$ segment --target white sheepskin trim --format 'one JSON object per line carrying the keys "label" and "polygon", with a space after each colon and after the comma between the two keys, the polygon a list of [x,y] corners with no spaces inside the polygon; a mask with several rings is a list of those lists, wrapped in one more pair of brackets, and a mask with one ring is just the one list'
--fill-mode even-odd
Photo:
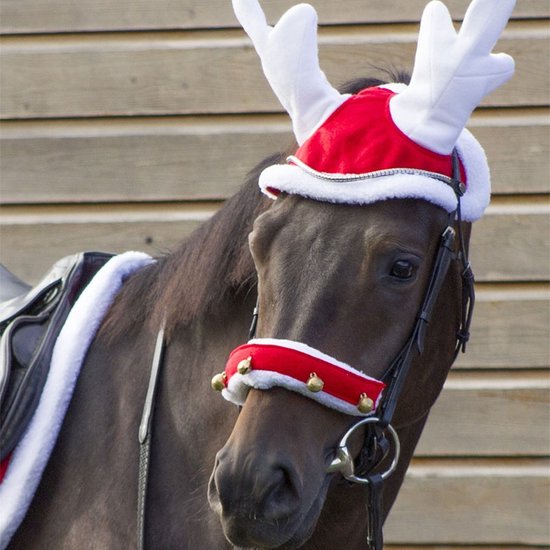
{"label": "white sheepskin trim", "polygon": [[402,83],[389,83],[378,86],[380,88],[389,90],[395,93],[400,93],[407,89],[408,87],[406,84]]}
{"label": "white sheepskin trim", "polygon": [[314,400],[322,405],[346,414],[353,416],[368,416],[374,414],[383,393],[381,392],[372,411],[366,414],[360,412],[357,407],[343,400],[337,398],[323,391],[314,393],[309,390],[306,384],[291,377],[275,372],[256,369],[245,375],[237,373],[233,375],[229,381],[228,386],[222,392],[223,397],[227,400],[239,406],[244,404],[247,395],[250,388],[262,390],[267,390],[274,387],[282,387],[286,389],[300,394],[306,397]]}
{"label": "white sheepskin trim", "polygon": [[22,439],[14,450],[6,475],[0,486],[0,549],[5,549],[25,515],[34,495],[55,443],[66,411],[70,402],[82,363],[99,327],[113,300],[129,275],[154,261],[149,255],[138,252],[128,252],[112,258],[102,267],[82,293],[69,314],[54,347],[50,370],[39,404]]}
{"label": "white sheepskin trim", "polygon": [[489,204],[491,195],[491,182],[490,171],[485,151],[469,130],[464,129],[460,135],[456,146],[459,156],[465,168],[468,185],[467,190],[461,200],[462,217],[465,221],[474,222],[483,216],[485,210]]}
{"label": "white sheepskin trim", "polygon": [[[291,194],[296,194],[312,199],[327,202],[347,204],[370,204],[381,200],[410,198],[427,200],[449,212],[455,211],[457,204],[456,198],[452,189],[444,183],[429,176],[402,174],[344,181],[333,181],[319,178],[306,172],[296,165],[286,164],[269,166],[260,174],[259,185],[263,193],[273,199],[277,197],[269,189],[279,190]],[[483,148],[468,130],[463,130],[457,144],[458,153],[465,167],[468,184],[467,191],[461,200],[462,216],[464,221],[474,222],[482,216],[490,200],[490,176],[488,164]],[[346,174],[333,174],[345,178]]]}

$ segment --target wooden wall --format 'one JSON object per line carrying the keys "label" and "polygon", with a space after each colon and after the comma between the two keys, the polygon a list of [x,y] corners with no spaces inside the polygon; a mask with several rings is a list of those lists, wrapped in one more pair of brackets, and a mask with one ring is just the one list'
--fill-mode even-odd
{"label": "wooden wall", "polygon": [[[2,0],[0,18],[2,34],[0,95],[1,133],[0,260],[21,276],[33,281],[59,256],[83,249],[165,251],[209,217],[239,185],[248,169],[264,155],[286,147],[290,140],[289,123],[262,77],[256,56],[232,15],[229,0]],[[486,216],[476,225],[471,257],[478,280],[478,303],[469,353],[458,361],[433,412],[386,530],[392,548],[492,548],[538,546],[550,543],[548,456],[550,452],[549,365],[550,292],[549,119],[549,3],[545,0],[518,0],[514,15],[497,48],[515,56],[517,77],[489,98],[473,116],[470,127],[486,148],[493,174],[494,198]],[[380,66],[411,68],[414,52],[418,19],[425,0],[318,0],[321,64],[335,85]],[[263,0],[271,21],[290,5],[290,1]],[[451,0],[447,3],[456,19],[462,17],[467,0]]]}

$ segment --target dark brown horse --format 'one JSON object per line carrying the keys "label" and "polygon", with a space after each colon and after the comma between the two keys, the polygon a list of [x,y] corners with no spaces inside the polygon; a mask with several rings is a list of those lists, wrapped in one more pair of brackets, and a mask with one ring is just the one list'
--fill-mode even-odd
{"label": "dark brown horse", "polygon": [[[146,499],[145,549],[182,549],[261,548],[364,549],[368,535],[381,548],[379,525],[392,506],[431,408],[441,390],[455,356],[457,339],[465,342],[469,323],[467,249],[471,224],[461,221],[461,199],[466,221],[480,218],[489,198],[489,177],[483,150],[463,128],[472,110],[487,93],[512,76],[514,62],[506,55],[492,56],[492,49],[513,8],[513,0],[473,0],[458,36],[442,3],[430,3],[424,13],[411,86],[371,88],[379,81],[359,81],[340,94],[329,86],[316,58],[316,17],[312,7],[301,5],[289,10],[274,28],[268,26],[256,0],[233,0],[237,16],[253,40],[270,83],[289,112],[300,148],[285,166],[284,155],[268,159],[254,171],[240,192],[175,251],[135,273],[119,293],[88,353],[59,438],[30,509],[12,541],[12,549],[132,548],[139,544],[138,498],[139,456],[138,430],[160,327],[165,325],[165,344],[153,425]],[[342,375],[383,379],[388,385],[379,405],[362,392],[349,415],[306,397],[333,392],[313,370],[300,387],[249,389],[240,409],[223,401],[210,387],[211,377],[223,369],[230,351],[245,342],[255,304],[260,306],[255,336],[277,342],[293,342],[330,359]],[[383,483],[383,507],[378,499],[381,480],[378,471],[366,473],[370,485],[352,485],[339,441],[358,420],[352,415],[371,413],[380,417],[350,438],[349,449],[359,465],[373,466],[380,454],[382,472],[390,460],[383,436],[391,420],[402,444],[396,471]],[[232,376],[246,384],[265,366],[251,368],[252,355],[237,376],[227,367],[213,385],[230,395]],[[262,197],[257,182],[269,194],[280,192],[275,203]],[[285,374],[289,366],[280,364],[268,373]],[[394,161],[380,165],[390,148]],[[466,186],[458,185],[462,170],[467,177]],[[360,168],[350,148],[362,157]],[[369,514],[364,513],[368,490]]]}
{"label": "dark brown horse", "polygon": [[[153,436],[146,523],[146,548],[215,549],[236,546],[266,548],[280,547],[335,548],[344,539],[349,548],[365,548],[364,487],[342,484],[340,473],[326,473],[340,438],[355,420],[284,389],[251,391],[240,413],[210,389],[210,376],[222,369],[230,349],[245,341],[260,279],[260,312],[257,335],[297,340],[307,343],[379,377],[406,340],[414,324],[433,265],[436,249],[449,215],[425,200],[391,200],[364,206],[333,205],[293,196],[281,196],[274,204],[260,195],[256,181],[262,166],[257,167],[239,193],[174,252],[136,274],[125,285],[88,354],[58,442],[28,514],[12,541],[11,548],[127,548],[135,546],[138,463],[138,429],[156,336],[163,315],[167,316],[167,347],[160,381]],[[452,264],[440,293],[422,357],[416,358],[393,421],[403,445],[398,470],[384,486],[384,515],[390,510],[433,402],[438,396],[452,362],[461,306],[460,265]],[[350,88],[354,90],[376,81],[361,81]]]}

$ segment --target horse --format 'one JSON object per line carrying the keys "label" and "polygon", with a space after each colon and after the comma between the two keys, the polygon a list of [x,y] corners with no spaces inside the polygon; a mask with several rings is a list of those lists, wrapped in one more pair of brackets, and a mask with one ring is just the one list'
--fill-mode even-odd
{"label": "horse", "polygon": [[[471,296],[464,280],[471,281],[467,258],[472,223],[423,198],[399,197],[362,204],[340,204],[282,191],[273,202],[258,190],[258,178],[269,167],[286,159],[286,153],[267,158],[252,170],[241,189],[173,252],[140,269],[127,280],[103,322],[87,355],[57,442],[26,516],[13,538],[9,548],[152,548],[219,549],[228,548],[333,549],[345,544],[349,549],[363,549],[372,535],[372,523],[382,524],[395,500],[431,408],[440,393],[460,342],[464,343],[471,315],[464,306]],[[401,444],[398,461],[383,449],[374,478],[383,478],[382,497],[366,514],[364,502],[372,503],[368,483],[349,484],[339,454],[343,433],[350,436],[345,450],[360,463],[365,439],[386,446],[356,417],[282,387],[250,387],[240,408],[226,403],[211,389],[211,377],[222,369],[230,352],[247,340],[252,317],[254,337],[298,342],[357,367],[374,380],[385,379],[397,357],[399,366],[407,363],[406,377],[399,376],[399,392],[388,381],[392,429]],[[138,436],[144,404],[148,398],[151,365],[161,339],[163,346],[152,423],[145,492],[138,496],[138,478],[143,477]],[[341,91],[354,96],[384,83],[369,77],[352,82]],[[370,413],[378,404],[371,401],[363,413]],[[453,169],[454,183],[459,177],[458,163]],[[145,498],[147,507],[136,513]],[[441,255],[448,258],[444,270]]]}
{"label": "horse", "polygon": [[[236,503],[236,521],[227,510],[222,514],[229,536],[239,541],[240,520],[258,532],[267,526],[253,517],[278,517],[276,538],[267,548],[284,539],[287,532],[301,526],[293,538],[305,548],[334,548],[344,539],[350,548],[363,548],[365,538],[364,487],[343,485],[339,474],[325,472],[342,433],[349,428],[354,419],[283,389],[252,390],[240,412],[217,398],[210,388],[210,379],[234,347],[246,339],[258,290],[256,268],[260,274],[262,291],[258,334],[300,340],[354,364],[360,363],[378,377],[410,333],[428,281],[439,239],[448,219],[445,211],[425,201],[408,199],[380,202],[365,206],[332,205],[294,196],[280,197],[274,205],[258,192],[258,174],[280,156],[267,158],[252,171],[240,191],[174,251],[136,273],[124,285],[88,353],[58,440],[27,516],[11,542],[10,548],[118,548],[135,546],[137,527],[138,430],[157,330],[165,315],[167,344],[158,391],[152,447],[146,526],[147,548],[230,548],[217,515],[209,511],[208,496],[216,510],[221,499]],[[398,468],[384,487],[384,517],[394,501],[430,409],[439,394],[454,357],[455,335],[460,323],[462,295],[460,264],[449,270],[439,296],[423,355],[415,359],[393,421],[402,446]],[[380,83],[375,79],[360,79],[343,88],[349,93]],[[237,480],[225,485],[223,469],[236,469]],[[414,277],[402,276],[403,264],[414,264]],[[468,240],[471,224],[464,222],[463,232]]]}

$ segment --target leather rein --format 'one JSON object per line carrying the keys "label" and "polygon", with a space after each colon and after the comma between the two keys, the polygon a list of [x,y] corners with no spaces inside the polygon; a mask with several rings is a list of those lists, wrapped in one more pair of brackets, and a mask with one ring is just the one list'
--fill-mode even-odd
{"label": "leather rein", "polygon": [[[451,180],[441,180],[452,188],[457,198],[457,209],[449,214],[447,225],[441,236],[427,290],[410,337],[392,362],[382,378],[387,386],[377,410],[377,415],[363,418],[354,424],[343,437],[337,450],[337,456],[329,468],[329,472],[341,472],[345,481],[367,485],[367,550],[383,550],[382,526],[383,522],[382,493],[383,482],[396,468],[399,456],[399,440],[396,432],[390,424],[414,358],[423,351],[427,329],[438,297],[452,261],[458,261],[462,267],[462,297],[460,326],[456,336],[456,344],[453,361],[460,351],[464,351],[469,338],[469,332],[475,299],[473,273],[469,263],[462,227],[461,200],[465,188],[460,179],[460,169],[458,155],[455,149],[452,155],[453,168]],[[157,335],[148,388],[139,429],[139,460],[137,522],[137,549],[144,550],[146,503],[153,421],[157,384],[162,365],[165,343],[163,322]],[[347,439],[359,427],[366,427],[364,443],[358,458],[354,460],[347,448]],[[254,338],[259,312],[258,303],[254,309],[250,331],[250,339]],[[394,457],[389,468],[380,473],[380,466],[388,457],[393,447]],[[458,235],[458,251],[455,244]]]}

